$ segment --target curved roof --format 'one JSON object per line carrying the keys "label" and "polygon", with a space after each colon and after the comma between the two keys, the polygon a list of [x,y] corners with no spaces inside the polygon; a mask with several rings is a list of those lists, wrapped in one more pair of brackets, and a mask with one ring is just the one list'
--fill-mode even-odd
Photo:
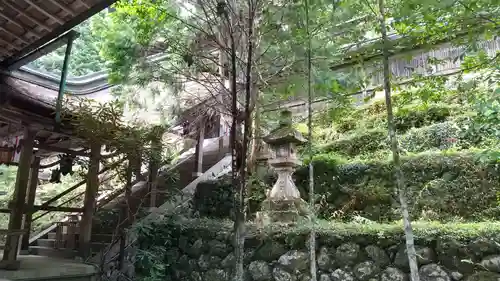
{"label": "curved roof", "polygon": [[83,21],[117,1],[115,0],[4,0],[0,6],[0,63],[3,68],[7,67],[13,64],[27,56],[36,52],[42,47],[53,41]]}

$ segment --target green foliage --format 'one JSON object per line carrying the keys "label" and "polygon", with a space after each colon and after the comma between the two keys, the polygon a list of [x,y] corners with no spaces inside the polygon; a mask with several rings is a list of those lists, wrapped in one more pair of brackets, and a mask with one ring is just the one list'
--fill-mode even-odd
{"label": "green foliage", "polygon": [[[286,243],[286,244],[304,240],[314,226],[320,240],[328,241],[333,235],[336,239],[358,239],[363,244],[375,243],[385,239],[401,241],[403,232],[402,222],[380,223],[375,222],[361,223],[348,223],[317,220],[314,225],[307,221],[301,221],[295,225],[281,224],[272,224],[264,228],[249,222],[247,228],[248,239],[267,239]],[[197,219],[178,217],[174,219],[168,218],[163,221],[155,223],[146,229],[146,233],[141,238],[148,247],[154,246],[168,248],[171,244],[180,247],[184,247],[201,238],[207,240],[228,235],[233,228],[232,222],[227,220]],[[436,239],[441,240],[469,241],[479,238],[498,238],[498,233],[500,226],[497,222],[465,223],[442,223],[430,221],[414,221],[412,224],[417,241],[425,243]],[[170,238],[174,241],[166,241]],[[178,238],[182,235],[183,239]]]}
{"label": "green foliage", "polygon": [[[105,70],[105,63],[99,54],[99,39],[91,32],[91,20],[86,20],[74,29],[79,33],[79,36],[73,43],[72,51],[68,68],[69,70],[68,77],[76,77],[85,75],[100,71]],[[66,49],[66,44],[53,52],[39,58],[28,65],[28,67],[54,74],[58,77],[61,73]]]}
{"label": "green foliage", "polygon": [[[61,183],[42,183],[38,185],[35,200],[35,205],[40,205],[65,190],[73,186],[83,179],[77,172],[74,175],[61,176]],[[15,183],[17,175],[17,166],[10,166],[0,165],[0,208],[7,208],[9,202],[12,198],[15,188]],[[32,226],[32,230],[36,233],[44,228],[50,223],[62,219],[65,214],[58,212],[48,214],[33,222]],[[61,204],[71,198],[83,192],[85,188],[85,184],[52,204],[56,206]],[[0,214],[0,228],[4,229],[8,228],[9,214]],[[78,197],[72,200],[61,206],[74,207],[78,206],[78,201],[82,198]],[[46,212],[44,211],[34,213],[34,218]],[[1,244],[5,236],[0,236],[0,242]]]}
{"label": "green foliage", "polygon": [[193,197],[193,209],[196,215],[204,217],[217,218],[232,218],[234,214],[234,197],[236,195],[231,183],[231,178],[225,177],[224,179],[215,181],[208,181],[202,182],[197,185],[195,193]]}
{"label": "green foliage", "polygon": [[451,112],[450,106],[437,104],[436,106],[426,107],[415,106],[409,107],[403,107],[398,109],[395,114],[395,125],[398,132],[405,131],[411,128],[417,128],[434,123],[441,122],[445,121],[448,116],[450,116]]}
{"label": "green foliage", "polygon": [[[407,180],[407,186],[408,198],[411,198],[412,214],[417,218],[421,216],[423,212],[430,208],[435,214],[435,218],[442,220],[457,219],[474,220],[486,218],[494,218],[498,212],[496,201],[496,193],[500,187],[497,185],[499,168],[493,163],[482,163],[478,161],[474,154],[457,154],[453,155],[433,154],[423,154],[418,156],[403,158],[402,168]],[[399,214],[392,198],[395,188],[391,162],[354,163],[339,165],[334,160],[329,162],[321,161],[315,161],[315,189],[318,196],[318,210],[320,217],[328,219],[338,216],[348,218],[358,214],[374,220],[394,220],[398,218]],[[308,197],[308,175],[307,168],[301,168],[295,174],[296,180],[304,199]]]}
{"label": "green foliage", "polygon": [[323,147],[322,150],[327,153],[331,152],[335,152],[340,155],[353,156],[378,150],[384,146],[384,141],[387,137],[387,131],[381,128],[379,128],[368,131],[364,131],[356,132],[343,138],[337,140]]}
{"label": "green foliage", "polygon": [[168,217],[163,220],[157,221],[147,225],[141,224],[141,226],[134,229],[136,232],[138,238],[137,243],[138,247],[138,251],[136,254],[135,272],[139,281],[165,280],[171,274],[167,274],[170,267],[173,263],[177,262],[179,257],[175,255],[175,252],[169,251],[172,247],[177,246],[176,238],[180,236],[180,229],[174,227],[174,221],[176,217]]}

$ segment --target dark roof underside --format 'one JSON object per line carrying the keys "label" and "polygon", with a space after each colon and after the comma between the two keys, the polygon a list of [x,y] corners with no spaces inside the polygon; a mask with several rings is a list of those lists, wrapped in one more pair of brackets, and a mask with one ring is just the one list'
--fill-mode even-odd
{"label": "dark roof underside", "polygon": [[7,67],[25,56],[34,52],[48,43],[64,34],[83,21],[102,10],[117,0],[4,0],[0,2],[0,61],[3,67]]}

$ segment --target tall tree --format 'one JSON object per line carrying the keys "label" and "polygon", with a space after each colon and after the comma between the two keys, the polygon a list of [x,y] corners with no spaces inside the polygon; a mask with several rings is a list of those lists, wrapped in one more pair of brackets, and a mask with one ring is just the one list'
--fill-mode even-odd
{"label": "tall tree", "polygon": [[409,211],[406,195],[406,187],[404,175],[401,169],[400,151],[396,133],[391,96],[391,86],[389,62],[388,38],[387,34],[385,5],[384,0],[378,0],[380,29],[383,42],[383,79],[385,95],[385,100],[387,111],[387,122],[393,160],[393,164],[398,196],[404,224],[404,228],[406,243],[406,248],[409,261],[411,281],[420,281],[418,270],[418,267],[414,242],[414,238]]}

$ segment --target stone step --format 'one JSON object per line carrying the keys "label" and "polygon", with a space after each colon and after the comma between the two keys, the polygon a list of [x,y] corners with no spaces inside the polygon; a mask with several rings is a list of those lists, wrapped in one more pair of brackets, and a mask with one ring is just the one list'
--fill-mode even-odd
{"label": "stone step", "polygon": [[[54,248],[56,240],[54,239],[38,239],[37,242],[37,246],[49,248]],[[108,245],[108,243],[95,242],[91,242],[91,247],[92,251],[99,251]],[[65,243],[64,243],[62,249],[66,249],[64,248],[68,245]],[[77,247],[77,245],[75,242],[75,247]]]}
{"label": "stone step", "polygon": [[[112,242],[112,240],[114,236],[113,234],[102,234],[98,233],[100,234],[92,234],[91,241],[94,242],[108,243]],[[47,236],[47,239],[56,239],[56,233],[54,232],[49,232]],[[77,233],[76,235],[76,239],[78,239],[79,235]],[[63,234],[63,239],[65,238]]]}
{"label": "stone step", "polygon": [[78,251],[77,250],[67,249],[56,249],[51,247],[35,246],[30,246],[29,249],[30,254],[35,255],[51,257],[55,258],[72,259],[76,257],[78,253]]}

